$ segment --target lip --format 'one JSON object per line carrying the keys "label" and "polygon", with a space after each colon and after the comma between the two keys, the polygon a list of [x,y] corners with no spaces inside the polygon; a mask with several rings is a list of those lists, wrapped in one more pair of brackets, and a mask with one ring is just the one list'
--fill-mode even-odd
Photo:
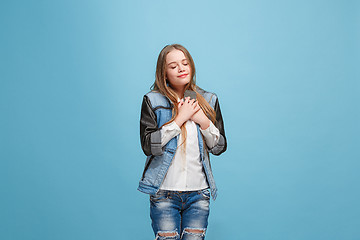
{"label": "lip", "polygon": [[183,74],[181,75],[177,76],[180,78],[184,78],[189,74]]}

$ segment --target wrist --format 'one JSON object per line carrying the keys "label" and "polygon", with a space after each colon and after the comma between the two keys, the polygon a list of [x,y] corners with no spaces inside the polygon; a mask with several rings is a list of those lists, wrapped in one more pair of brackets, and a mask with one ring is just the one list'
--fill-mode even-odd
{"label": "wrist", "polygon": [[210,125],[210,121],[211,120],[207,119],[203,121],[199,124],[201,129],[203,130],[207,129]]}
{"label": "wrist", "polygon": [[174,120],[174,121],[180,128],[184,123],[185,121],[179,117],[176,117]]}

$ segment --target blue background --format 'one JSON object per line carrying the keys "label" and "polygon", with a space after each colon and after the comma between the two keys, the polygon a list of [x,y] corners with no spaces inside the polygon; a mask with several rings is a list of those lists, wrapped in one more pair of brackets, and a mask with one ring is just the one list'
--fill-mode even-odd
{"label": "blue background", "polygon": [[18,1],[1,1],[0,8],[1,35],[0,42],[0,132],[0,240],[69,240],[154,239],[150,224],[148,196],[136,190],[145,162],[139,140],[139,120],[142,97],[153,83],[157,56],[166,44],[179,43],[188,48],[196,63],[198,86],[218,94],[223,114],[228,142],[228,151],[221,156],[212,158],[212,164],[219,191],[218,200],[212,202],[207,239],[286,240],[346,240],[360,239],[360,205],[359,178],[360,114],[359,107],[360,1],[329,0],[275,1],[258,0],[238,1],[122,1],[108,0]]}

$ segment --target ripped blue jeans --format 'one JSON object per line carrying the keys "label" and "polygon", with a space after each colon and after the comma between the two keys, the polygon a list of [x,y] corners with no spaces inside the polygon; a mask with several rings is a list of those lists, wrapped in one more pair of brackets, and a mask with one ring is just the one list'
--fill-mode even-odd
{"label": "ripped blue jeans", "polygon": [[152,220],[152,226],[156,240],[172,239],[193,240],[202,240],[205,238],[205,234],[208,223],[210,197],[210,193],[208,189],[202,189],[204,190],[192,191],[175,191],[159,190],[155,196],[150,195],[150,216]]}

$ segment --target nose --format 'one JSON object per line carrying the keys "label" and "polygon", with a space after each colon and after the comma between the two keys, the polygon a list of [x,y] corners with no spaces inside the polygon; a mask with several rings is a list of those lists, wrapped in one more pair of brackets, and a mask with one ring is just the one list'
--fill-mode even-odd
{"label": "nose", "polygon": [[179,72],[185,71],[184,70],[184,69],[182,65],[180,63],[178,70],[179,68]]}

